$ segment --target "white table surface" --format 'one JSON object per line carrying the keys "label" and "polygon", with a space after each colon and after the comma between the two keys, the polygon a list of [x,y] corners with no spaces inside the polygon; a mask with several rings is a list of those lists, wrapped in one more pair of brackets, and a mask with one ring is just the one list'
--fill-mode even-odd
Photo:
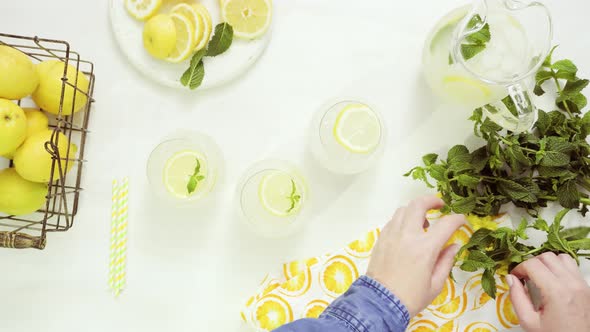
{"label": "white table surface", "polygon": [[[50,234],[46,250],[0,250],[0,331],[61,331],[244,331],[238,315],[244,300],[268,270],[287,260],[321,254],[339,247],[371,227],[384,223],[398,205],[427,192],[424,186],[400,176],[427,152],[440,151],[466,140],[471,132],[467,113],[442,109],[433,101],[419,72],[423,41],[435,21],[462,1],[320,0],[277,0],[274,4],[274,36],[264,56],[246,75],[226,87],[202,94],[176,91],[148,81],[124,59],[111,34],[106,0],[1,1],[0,10],[0,31],[68,40],[76,51],[96,64],[97,83],[89,137],[81,203],[75,227],[65,234]],[[371,101],[383,113],[389,130],[388,147],[380,165],[366,174],[350,178],[333,176],[316,168],[306,155],[304,132],[314,111],[328,98],[352,95]],[[314,217],[305,231],[284,241],[261,240],[250,233],[236,219],[234,190],[239,177],[251,163],[267,157],[291,158],[309,172],[310,184],[316,200]],[[216,206],[206,211],[177,211],[160,206],[149,194],[145,173],[147,155],[163,137],[181,127],[206,132],[216,139],[226,155],[225,182],[220,186]],[[128,175],[131,181],[128,290],[116,301],[106,288],[111,179]],[[590,9],[590,2],[582,0],[550,1],[555,24],[555,42],[561,44],[558,55],[570,57],[580,66],[580,77],[590,77],[590,40],[582,29]]]}

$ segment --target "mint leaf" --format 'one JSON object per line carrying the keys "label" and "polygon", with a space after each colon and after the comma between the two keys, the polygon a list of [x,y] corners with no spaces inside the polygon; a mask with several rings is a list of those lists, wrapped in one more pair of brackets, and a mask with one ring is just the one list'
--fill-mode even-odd
{"label": "mint leaf", "polygon": [[469,30],[479,29],[471,33],[465,37],[466,43],[461,44],[461,53],[464,59],[468,60],[480,53],[485,49],[486,45],[491,39],[491,35],[490,31],[489,24],[483,24],[483,21],[480,15],[474,15],[468,23],[466,28]]}
{"label": "mint leaf", "polygon": [[462,185],[468,187],[477,187],[477,186],[480,182],[480,178],[466,174],[462,174],[458,176],[457,177],[457,182]]}
{"label": "mint leaf", "polygon": [[539,219],[536,219],[534,225],[533,223],[533,228],[541,231],[548,232],[549,230],[548,222],[541,218],[537,218]]}
{"label": "mint leaf", "polygon": [[200,86],[204,77],[204,68],[202,63],[202,59],[206,51],[202,50],[194,54],[191,60],[189,68],[185,71],[181,77],[180,81],[183,86],[187,86],[191,89],[195,89]]}
{"label": "mint leaf", "polygon": [[529,203],[533,203],[537,202],[538,198],[528,189],[522,185],[514,181],[505,179],[499,179],[498,188],[500,192],[516,201],[520,201]]}
{"label": "mint leaf", "polygon": [[476,206],[476,199],[473,195],[469,197],[464,197],[454,200],[454,201],[451,205],[452,210],[456,213],[461,214],[468,214],[472,212],[475,208]]}
{"label": "mint leaf", "polygon": [[487,294],[492,298],[495,299],[496,297],[496,283],[494,275],[496,270],[492,269],[486,269],[483,274],[482,276],[481,283],[482,287]]}
{"label": "mint leaf", "polygon": [[213,36],[207,48],[206,56],[213,57],[221,54],[228,50],[231,45],[233,41],[233,28],[228,22],[224,22],[219,24],[215,27],[215,31]]}
{"label": "mint leaf", "polygon": [[570,208],[575,209],[579,207],[580,203],[580,199],[581,197],[577,187],[576,180],[570,180],[561,185],[556,192],[558,200],[561,205],[566,208]]}
{"label": "mint leaf", "polygon": [[198,181],[195,176],[191,176],[188,183],[187,184],[187,190],[189,194],[192,194],[196,189],[198,182]]}
{"label": "mint leaf", "polygon": [[571,60],[565,59],[566,60],[561,60],[556,62],[551,65],[551,69],[558,71],[561,71],[571,73],[576,74],[578,70],[576,66]]}
{"label": "mint leaf", "polygon": [[568,243],[571,249],[574,250],[590,250],[590,238],[584,238],[586,239],[582,239],[571,241]]}
{"label": "mint leaf", "polygon": [[559,233],[561,237],[567,241],[579,240],[582,239],[587,238],[590,233],[590,227],[573,227],[575,228],[570,228],[562,231]]}
{"label": "mint leaf", "polygon": [[552,62],[552,56],[555,50],[559,45],[554,45],[556,46],[553,46],[542,65],[544,67],[550,67]]}
{"label": "mint leaf", "polygon": [[540,162],[541,167],[542,166],[557,167],[567,166],[570,162],[570,156],[566,154],[560,152],[552,151],[546,151],[543,157]]}
{"label": "mint leaf", "polygon": [[467,60],[468,60],[474,57],[478,54],[485,50],[485,45],[468,44],[464,44],[462,45],[461,46],[461,53],[463,57]]}
{"label": "mint leaf", "polygon": [[425,166],[430,166],[436,162],[438,158],[438,155],[433,153],[423,156],[422,160]]}

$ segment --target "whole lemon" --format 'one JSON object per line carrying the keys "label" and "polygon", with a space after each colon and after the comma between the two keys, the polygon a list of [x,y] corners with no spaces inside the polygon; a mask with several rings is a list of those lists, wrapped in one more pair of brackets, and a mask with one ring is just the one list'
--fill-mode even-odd
{"label": "whole lemon", "polygon": [[46,197],[48,193],[48,186],[44,184],[27,181],[18,174],[14,168],[9,168],[0,171],[0,213],[16,216],[30,214],[43,207],[46,201]]}
{"label": "whole lemon", "polygon": [[[44,130],[26,139],[25,143],[19,147],[14,155],[13,163],[19,175],[25,179],[33,182],[46,183],[50,181],[52,162],[52,155],[46,150],[45,143],[51,140],[53,130]],[[67,173],[72,167],[74,163],[72,160],[68,161],[68,168],[65,169],[66,158],[74,159],[78,148],[72,144],[70,145],[66,136],[58,132],[58,149],[60,154],[63,173]],[[56,164],[53,174],[53,180],[59,179],[60,175],[59,168]],[[70,147],[69,156],[67,154],[68,146]]]}
{"label": "whole lemon", "polygon": [[0,99],[0,156],[8,156],[11,154],[22,144],[26,137],[27,130],[25,113],[20,107],[10,100]]}
{"label": "whole lemon", "polygon": [[39,84],[39,78],[34,65],[28,56],[16,49],[8,46],[2,45],[0,48],[0,98],[4,98],[12,100],[18,100],[32,94]]}
{"label": "whole lemon", "polygon": [[[36,66],[36,70],[39,76],[39,85],[32,95],[33,101],[42,109],[50,113],[58,115],[60,108],[60,102],[62,87],[62,78],[64,73],[65,63],[58,60],[49,60],[41,63]],[[89,85],[89,81],[84,73],[77,71],[75,67],[67,65],[67,76],[68,82],[74,86],[77,77],[77,86],[80,91],[76,91],[72,86],[66,84],[64,93],[62,115],[70,115],[79,111],[86,105],[88,97],[83,93],[88,93]],[[74,92],[76,92],[75,99],[74,103]]]}
{"label": "whole lemon", "polygon": [[27,138],[35,134],[48,129],[48,117],[44,113],[37,109],[31,108],[23,108],[26,117],[27,127],[27,132],[26,136]]}
{"label": "whole lemon", "polygon": [[143,41],[144,47],[148,52],[149,54],[158,59],[166,59],[172,52],[176,45],[177,34],[175,25],[173,19],[168,15],[162,13],[151,18],[145,23],[143,33]]}

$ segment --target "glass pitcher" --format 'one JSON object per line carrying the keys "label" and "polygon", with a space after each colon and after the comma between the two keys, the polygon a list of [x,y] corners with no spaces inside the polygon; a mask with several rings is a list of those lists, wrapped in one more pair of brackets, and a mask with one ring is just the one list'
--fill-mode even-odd
{"label": "glass pitcher", "polygon": [[473,4],[453,10],[438,22],[427,39],[423,53],[423,69],[425,77],[433,92],[444,100],[455,105],[471,109],[482,107],[488,117],[506,129],[515,132],[522,132],[530,129],[536,120],[537,110],[531,100],[532,79],[551,48],[552,30],[551,18],[547,8],[539,2],[510,0],[478,0]]}

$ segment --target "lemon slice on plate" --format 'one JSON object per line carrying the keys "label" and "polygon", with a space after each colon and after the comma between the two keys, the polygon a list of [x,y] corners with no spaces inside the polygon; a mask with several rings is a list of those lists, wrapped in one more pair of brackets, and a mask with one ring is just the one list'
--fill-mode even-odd
{"label": "lemon slice on plate", "polygon": [[200,4],[195,4],[192,6],[194,10],[198,12],[204,22],[204,30],[202,39],[199,41],[195,47],[195,51],[198,51],[206,47],[210,39],[213,28],[211,15],[208,10],[204,5]]}
{"label": "lemon slice on plate", "polygon": [[139,20],[144,21],[148,19],[158,12],[162,4],[162,0],[125,0],[125,6],[130,15]]}
{"label": "lemon slice on plate", "polygon": [[176,29],[176,44],[175,49],[171,52],[170,56],[166,58],[166,61],[176,63],[184,61],[192,55],[194,47],[194,37],[195,29],[190,19],[184,16],[177,13],[172,13],[170,16],[174,22]]}
{"label": "lemon slice on plate", "polygon": [[281,171],[274,171],[263,178],[259,186],[259,198],[263,208],[268,212],[275,216],[284,217],[296,214],[299,210],[301,206],[301,196],[295,203],[291,198],[293,194],[297,195],[301,195],[301,190],[298,188],[295,180],[289,173]]}
{"label": "lemon slice on plate", "polygon": [[187,185],[191,177],[194,173],[198,160],[201,166],[199,174],[206,176],[208,170],[205,157],[197,151],[186,150],[177,153],[168,160],[164,168],[164,185],[167,191],[172,195],[178,198],[185,199],[195,195],[199,192],[199,185],[197,185],[196,190],[190,194],[188,192]]}
{"label": "lemon slice on plate", "polygon": [[195,28],[194,34],[193,45],[193,49],[197,50],[195,47],[204,39],[205,25],[205,21],[199,12],[196,8],[188,4],[184,3],[180,3],[171,9],[171,13],[176,13],[181,15],[189,19]]}
{"label": "lemon slice on plate", "polygon": [[272,0],[223,0],[221,4],[222,6],[222,16],[224,21],[228,23],[233,27],[235,36],[239,38],[248,39],[254,39],[259,37],[267,31],[271,23],[272,9]]}
{"label": "lemon slice on plate", "polygon": [[333,131],[336,141],[347,150],[353,153],[360,153],[364,154],[372,152],[379,144],[381,139],[381,124],[379,119],[373,110],[368,105],[357,103],[347,105],[341,110],[336,119]]}

